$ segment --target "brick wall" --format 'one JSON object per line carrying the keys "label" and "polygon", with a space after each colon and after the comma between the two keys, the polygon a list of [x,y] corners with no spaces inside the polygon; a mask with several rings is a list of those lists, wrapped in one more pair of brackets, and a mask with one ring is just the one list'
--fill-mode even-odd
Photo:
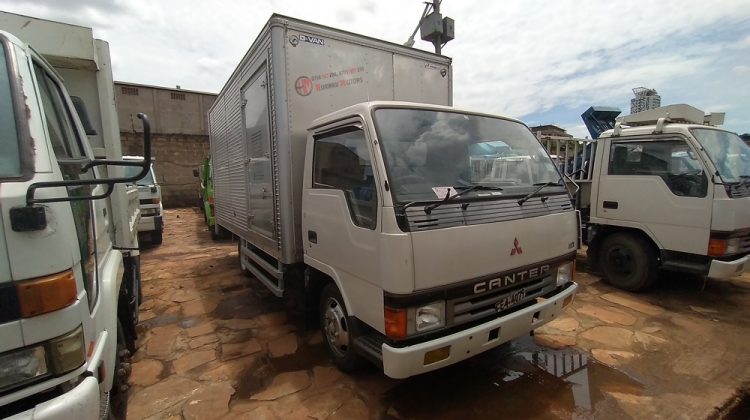
{"label": "brick wall", "polygon": [[[161,185],[163,205],[170,208],[192,206],[198,206],[199,178],[193,177],[193,169],[198,169],[204,159],[209,153],[209,143],[208,136],[202,135],[168,134],[158,134],[152,134],[152,153],[157,181]],[[121,132],[123,155],[142,155],[142,133]]]}

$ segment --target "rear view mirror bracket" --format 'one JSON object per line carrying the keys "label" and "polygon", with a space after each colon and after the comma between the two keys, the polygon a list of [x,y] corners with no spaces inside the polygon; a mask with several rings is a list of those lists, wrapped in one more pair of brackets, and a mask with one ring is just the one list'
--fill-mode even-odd
{"label": "rear view mirror bracket", "polygon": [[[46,228],[46,218],[43,206],[38,205],[42,203],[66,202],[103,199],[108,197],[113,193],[115,184],[134,182],[144,177],[150,169],[151,157],[151,144],[150,123],[146,114],[139,113],[137,117],[143,121],[143,159],[139,161],[129,161],[96,159],[91,161],[82,167],[82,172],[85,172],[96,166],[133,166],[140,167],[141,171],[136,175],[128,177],[82,180],[72,180],[32,183],[26,191],[26,206],[19,206],[10,209],[11,227],[16,232],[40,230]],[[40,189],[62,187],[85,186],[94,186],[97,185],[107,185],[105,193],[84,197],[69,197],[35,198],[35,192]]]}

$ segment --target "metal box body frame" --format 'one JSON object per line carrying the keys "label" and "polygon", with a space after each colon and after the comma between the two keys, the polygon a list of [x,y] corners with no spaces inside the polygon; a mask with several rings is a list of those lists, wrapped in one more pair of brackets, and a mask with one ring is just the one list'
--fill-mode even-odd
{"label": "metal box body frame", "polygon": [[213,163],[216,222],[284,265],[302,262],[301,199],[307,129],[315,118],[357,103],[374,100],[396,100],[446,105],[452,105],[452,71],[450,58],[355,34],[275,14],[269,20],[220,92],[208,115]]}

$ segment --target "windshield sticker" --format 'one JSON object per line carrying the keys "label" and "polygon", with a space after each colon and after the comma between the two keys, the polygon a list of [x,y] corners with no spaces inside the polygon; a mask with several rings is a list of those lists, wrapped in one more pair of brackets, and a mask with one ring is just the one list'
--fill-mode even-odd
{"label": "windshield sticker", "polygon": [[433,187],[432,189],[436,196],[441,199],[445,199],[447,195],[452,196],[457,194],[456,190],[452,187]]}

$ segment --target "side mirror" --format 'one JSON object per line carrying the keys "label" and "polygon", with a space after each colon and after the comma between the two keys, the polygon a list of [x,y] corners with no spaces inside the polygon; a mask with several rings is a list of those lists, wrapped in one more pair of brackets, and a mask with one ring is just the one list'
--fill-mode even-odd
{"label": "side mirror", "polygon": [[193,176],[197,178],[198,176],[199,178],[199,173],[198,169],[193,169],[192,174],[193,172]]}
{"label": "side mirror", "polygon": [[[139,161],[133,161],[94,159],[81,167],[82,174],[96,166],[139,166],[141,170],[136,176],[127,177],[80,180],[71,180],[33,183],[28,188],[26,194],[26,206],[15,207],[10,209],[11,228],[15,231],[31,231],[44,229],[46,225],[46,219],[44,208],[36,205],[41,203],[83,201],[101,199],[109,197],[112,193],[116,184],[134,182],[144,177],[150,169],[151,155],[151,146],[150,123],[147,116],[140,112],[137,117],[142,120],[144,128],[143,141],[143,159]],[[81,186],[94,186],[97,185],[107,185],[105,193],[84,197],[72,197],[71,196],[35,199],[35,192],[40,189],[49,188]]]}

